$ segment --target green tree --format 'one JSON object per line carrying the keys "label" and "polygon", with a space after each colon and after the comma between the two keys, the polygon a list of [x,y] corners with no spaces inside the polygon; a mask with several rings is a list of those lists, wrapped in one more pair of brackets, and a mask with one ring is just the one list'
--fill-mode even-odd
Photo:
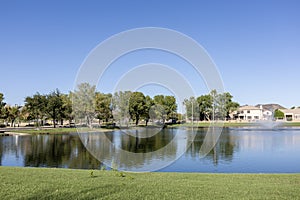
{"label": "green tree", "polygon": [[114,94],[112,102],[112,107],[111,105],[113,115],[113,119],[119,123],[119,126],[127,126],[128,128],[130,118],[129,109],[129,102],[132,92],[130,91],[121,91],[114,93]]}
{"label": "green tree", "polygon": [[154,95],[153,101],[154,99],[155,109],[155,114],[157,119],[162,119],[162,123],[164,124],[166,119],[167,119],[166,109],[164,95],[156,95],[155,97]]}
{"label": "green tree", "polygon": [[73,111],[72,104],[73,93],[71,92],[68,93],[70,94],[62,94],[61,96],[63,104],[63,117],[67,120],[69,121],[69,125],[70,125],[72,120],[74,119],[74,115]]}
{"label": "green tree", "polygon": [[277,109],[274,111],[274,118],[277,119],[284,119],[285,115],[284,114],[281,110]]}
{"label": "green tree", "polygon": [[61,124],[63,124],[64,110],[63,104],[63,100],[62,96],[63,96],[57,88],[56,90],[52,92],[46,97],[47,101],[46,108],[47,115],[52,119],[53,123],[53,127],[55,128],[58,120],[62,121],[61,122]]}
{"label": "green tree", "polygon": [[211,119],[219,119],[224,120],[228,118],[229,118],[229,114],[235,110],[239,107],[239,104],[237,102],[233,102],[232,100],[233,96],[229,93],[227,92],[219,94],[216,90],[212,90],[209,95],[211,95],[210,96],[212,103]]}
{"label": "green tree", "polygon": [[186,110],[186,114],[187,118],[188,118],[193,121],[198,119],[200,115],[200,111],[198,102],[196,101],[195,97],[190,97],[189,99],[185,99],[184,101],[184,105]]}
{"label": "green tree", "polygon": [[134,120],[136,125],[138,125],[139,121],[142,116],[144,116],[146,108],[146,99],[143,93],[139,92],[133,92],[130,97],[129,102],[129,112],[131,119],[133,119]]}
{"label": "green tree", "polygon": [[233,102],[232,100],[233,96],[228,92],[224,92],[226,93],[220,94],[218,96],[218,104],[220,108],[221,117],[224,118],[230,118],[229,114],[236,110],[239,106],[240,105],[236,102]]}
{"label": "green tree", "polygon": [[31,97],[29,96],[25,98],[25,107],[28,113],[28,118],[35,119],[36,123],[37,126],[41,125],[39,124],[43,125],[43,121],[45,116],[47,103],[47,99],[45,95],[42,95],[38,93],[37,93]]}
{"label": "green tree", "polygon": [[165,119],[166,120],[170,119],[174,117],[174,112],[175,114],[177,110],[177,106],[175,97],[173,96],[156,95],[153,99],[156,106],[160,106],[159,105],[163,107],[165,115],[164,113],[163,118],[163,123],[165,123]]}
{"label": "green tree", "polygon": [[100,122],[100,120],[105,120],[105,122],[109,122],[107,121],[112,118],[112,104],[111,106],[112,100],[112,95],[110,94],[105,94],[97,92],[96,95],[96,118],[99,119],[99,124]]}
{"label": "green tree", "polygon": [[145,98],[145,110],[143,114],[143,118],[145,119],[146,125],[147,127],[150,117],[150,111],[152,107],[153,109],[154,103],[153,99],[149,96],[147,95]]}
{"label": "green tree", "polygon": [[83,121],[90,127],[92,127],[92,122],[95,116],[95,103],[96,87],[92,86],[88,83],[82,83],[77,86],[77,90],[74,91],[73,96],[73,111],[76,118],[82,122]]}
{"label": "green tree", "polygon": [[174,115],[175,112],[176,114],[177,108],[176,100],[174,96],[165,96],[165,108],[167,116],[167,119],[172,119],[177,117],[175,116]]}
{"label": "green tree", "polygon": [[0,119],[4,119],[4,107],[6,104],[4,101],[4,96],[1,92],[0,94]]}
{"label": "green tree", "polygon": [[212,99],[211,95],[207,94],[209,95],[202,95],[198,97],[197,98],[197,102],[199,106],[199,115],[200,115],[199,117],[201,121],[206,120],[210,120],[211,115],[212,111]]}
{"label": "green tree", "polygon": [[11,127],[14,127],[15,125],[15,121],[19,116],[20,112],[19,108],[20,110],[20,107],[16,105],[14,106],[5,106],[6,111],[6,115],[7,121],[8,119],[11,123]]}

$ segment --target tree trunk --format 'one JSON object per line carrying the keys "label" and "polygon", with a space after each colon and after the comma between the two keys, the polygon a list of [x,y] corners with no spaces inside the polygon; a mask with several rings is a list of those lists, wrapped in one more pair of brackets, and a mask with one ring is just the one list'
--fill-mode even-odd
{"label": "tree trunk", "polygon": [[54,128],[56,128],[56,116],[55,109],[53,109],[53,118]]}

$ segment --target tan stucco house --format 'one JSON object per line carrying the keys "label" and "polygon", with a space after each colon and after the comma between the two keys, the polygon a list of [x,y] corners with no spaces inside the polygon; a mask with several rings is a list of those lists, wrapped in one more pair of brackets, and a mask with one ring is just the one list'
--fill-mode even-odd
{"label": "tan stucco house", "polygon": [[300,121],[300,108],[295,108],[297,109],[280,109],[284,114],[284,120],[287,121]]}

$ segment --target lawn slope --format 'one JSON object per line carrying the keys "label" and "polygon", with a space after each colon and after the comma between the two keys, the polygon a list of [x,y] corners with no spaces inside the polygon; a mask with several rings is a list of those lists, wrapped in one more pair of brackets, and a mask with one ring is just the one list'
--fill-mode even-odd
{"label": "lawn slope", "polygon": [[119,172],[95,170],[91,176],[91,170],[50,169],[48,168],[28,168],[0,167],[0,199],[131,199],[168,199],[172,200],[179,199],[278,199],[300,199],[300,174],[211,174],[189,173],[123,173]]}

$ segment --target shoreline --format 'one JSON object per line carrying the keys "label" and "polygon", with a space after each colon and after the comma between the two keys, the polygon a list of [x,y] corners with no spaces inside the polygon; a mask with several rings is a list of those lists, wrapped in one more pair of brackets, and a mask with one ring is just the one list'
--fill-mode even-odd
{"label": "shoreline", "polygon": [[[39,134],[61,134],[76,133],[78,132],[77,128],[63,128],[43,127],[39,129],[34,128],[20,127],[18,128],[4,128],[0,129],[0,136],[19,135],[21,136]],[[255,127],[264,127],[260,124],[248,122],[216,122],[214,123],[215,127],[232,128],[241,127],[239,128],[246,127],[244,128]],[[184,124],[179,124],[167,125],[166,129],[167,128],[206,128],[211,127],[212,123],[208,122],[199,122],[192,124],[188,123]],[[276,128],[287,128],[300,127],[300,122],[284,122],[279,124]],[[104,132],[109,132],[117,130],[121,130],[121,129],[117,127],[115,128],[96,128],[93,130],[87,129],[88,132],[95,132],[99,131]],[[137,127],[131,127],[134,128],[145,128],[145,126],[141,125]],[[148,126],[148,128],[152,128],[154,127]]]}

